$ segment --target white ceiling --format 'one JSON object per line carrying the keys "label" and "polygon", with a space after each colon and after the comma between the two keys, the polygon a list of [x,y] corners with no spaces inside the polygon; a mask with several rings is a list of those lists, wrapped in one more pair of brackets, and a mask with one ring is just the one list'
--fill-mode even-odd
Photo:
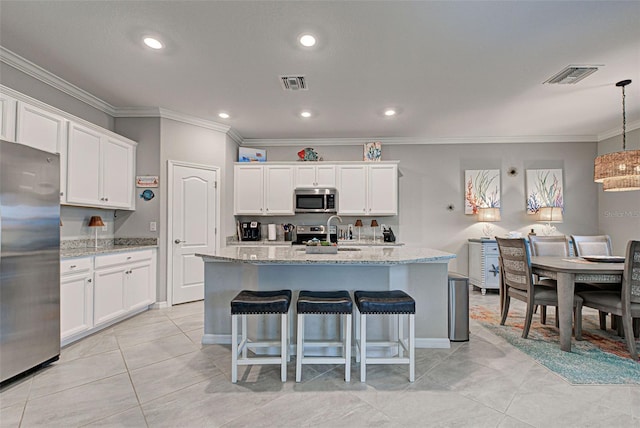
{"label": "white ceiling", "polygon": [[[640,126],[640,1],[396,2],[286,2],[78,1],[4,1],[0,1],[0,45],[101,99],[117,109],[131,107],[158,107],[231,126],[243,139],[345,139],[350,138],[411,139],[428,141],[512,139],[576,141],[606,136],[621,129],[621,93],[614,83],[624,79],[634,79],[627,89],[627,129]],[[601,64],[603,68],[576,85],[545,85],[541,83],[569,64]],[[278,77],[284,74],[306,75],[309,91],[283,92]],[[140,43],[144,34],[157,35],[168,47],[162,52],[151,51]],[[319,44],[310,50],[297,45],[297,36],[306,31],[316,34]],[[390,105],[400,110],[398,117],[385,118],[381,111]],[[304,108],[312,110],[314,118],[304,120],[297,115]],[[217,112],[224,110],[232,114],[229,120],[218,119]]]}

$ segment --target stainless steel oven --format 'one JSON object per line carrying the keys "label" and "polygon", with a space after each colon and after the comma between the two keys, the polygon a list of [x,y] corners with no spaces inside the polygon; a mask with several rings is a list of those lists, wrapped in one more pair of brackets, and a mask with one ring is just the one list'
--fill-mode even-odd
{"label": "stainless steel oven", "polygon": [[337,213],[337,193],[336,189],[328,188],[317,189],[296,189],[294,194],[295,202],[295,213]]}

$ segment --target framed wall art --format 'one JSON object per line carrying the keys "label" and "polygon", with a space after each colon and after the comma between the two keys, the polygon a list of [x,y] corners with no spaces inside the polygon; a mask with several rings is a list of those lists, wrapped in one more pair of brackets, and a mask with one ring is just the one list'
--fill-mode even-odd
{"label": "framed wall art", "polygon": [[563,173],[562,169],[530,169],[526,171],[527,210],[527,214],[535,214],[543,207],[557,207],[564,208],[563,193]]}
{"label": "framed wall art", "polygon": [[381,148],[382,142],[371,142],[364,144],[364,161],[381,161]]}
{"label": "framed wall art", "polygon": [[499,208],[501,200],[500,177],[500,169],[492,169],[490,170],[465,170],[465,214],[478,214],[478,208]]}

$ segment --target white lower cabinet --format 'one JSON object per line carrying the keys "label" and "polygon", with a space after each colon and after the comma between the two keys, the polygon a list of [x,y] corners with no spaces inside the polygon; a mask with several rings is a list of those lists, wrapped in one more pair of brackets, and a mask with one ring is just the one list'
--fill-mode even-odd
{"label": "white lower cabinet", "polygon": [[63,345],[72,342],[146,308],[155,302],[156,290],[156,249],[148,249],[82,258],[61,261],[61,339]]}
{"label": "white lower cabinet", "polygon": [[469,239],[469,283],[473,286],[481,289],[483,296],[487,289],[499,289],[500,283],[499,254],[497,243],[495,240],[489,240]]}
{"label": "white lower cabinet", "polygon": [[92,257],[66,260],[61,261],[60,301],[61,331],[61,339],[64,343],[65,339],[90,330],[93,326],[93,271],[92,267],[93,261]]}

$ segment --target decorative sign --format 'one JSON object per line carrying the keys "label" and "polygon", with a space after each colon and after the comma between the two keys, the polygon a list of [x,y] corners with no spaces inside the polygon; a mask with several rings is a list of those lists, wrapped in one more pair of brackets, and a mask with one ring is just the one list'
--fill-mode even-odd
{"label": "decorative sign", "polygon": [[499,208],[501,199],[500,178],[500,170],[465,170],[465,214],[478,214],[478,208]]}
{"label": "decorative sign", "polygon": [[136,187],[157,188],[159,184],[159,177],[157,176],[136,176]]}
{"label": "decorative sign", "polygon": [[527,214],[535,214],[543,207],[564,207],[563,196],[563,186],[562,169],[531,169],[526,171],[527,203]]}

